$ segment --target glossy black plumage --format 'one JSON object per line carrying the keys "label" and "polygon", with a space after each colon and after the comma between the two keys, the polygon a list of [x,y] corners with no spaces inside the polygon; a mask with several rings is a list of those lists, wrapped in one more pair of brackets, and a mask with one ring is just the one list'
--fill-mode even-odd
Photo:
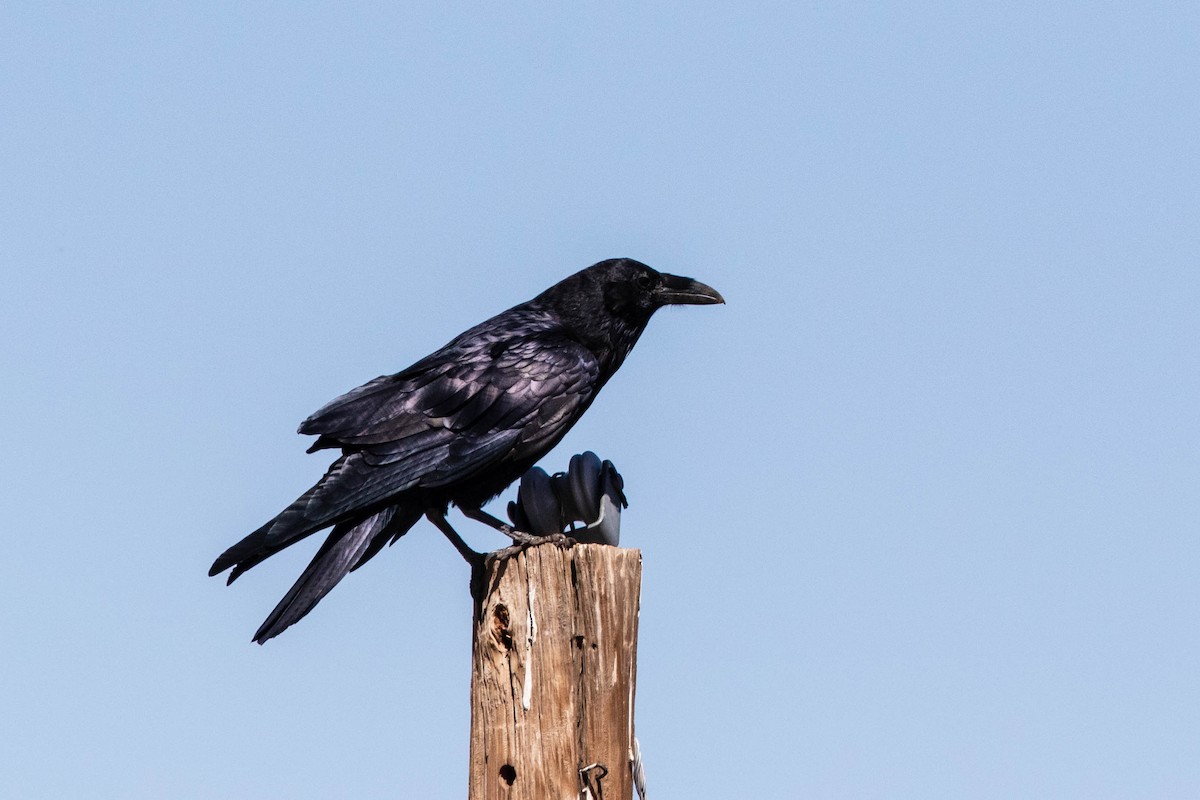
{"label": "glossy black plumage", "polygon": [[211,565],[210,576],[231,569],[229,582],[274,553],[315,532],[332,526],[332,531],[304,573],[256,633],[254,641],[265,642],[305,615],[341,578],[401,536],[426,513],[446,532],[442,515],[450,503],[471,514],[502,491],[561,440],[624,360],[656,309],[667,304],[703,304],[724,302],[713,289],[690,279],[661,274],[631,259],[612,259],[576,273],[537,296],[466,331],[439,350],[398,373],[377,378],[325,405],[302,423],[298,432],[318,436],[308,452],[334,447],[342,452],[319,482],[269,522],[227,550]]}

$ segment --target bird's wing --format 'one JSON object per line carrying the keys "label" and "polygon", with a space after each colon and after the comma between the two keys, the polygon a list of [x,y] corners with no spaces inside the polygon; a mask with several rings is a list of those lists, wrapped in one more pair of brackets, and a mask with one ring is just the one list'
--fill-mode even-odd
{"label": "bird's wing", "polygon": [[558,438],[590,402],[598,388],[599,366],[593,353],[577,342],[555,332],[541,332],[498,343],[482,343],[476,350],[461,349],[456,360],[436,364],[415,375],[410,370],[388,379],[378,379],[334,401],[308,420],[301,431],[320,434],[346,450],[319,482],[271,521],[229,549],[213,564],[212,575],[236,565],[230,580],[282,548],[329,525],[355,521],[401,493],[416,488],[436,489],[471,479],[504,462],[539,455]]}
{"label": "bird's wing", "polygon": [[490,373],[484,380],[482,374],[509,345],[516,341],[540,338],[551,344],[561,336],[559,323],[545,312],[531,308],[526,305],[509,310],[464,332],[443,347],[398,373],[379,377],[329,402],[300,424],[298,433],[320,435],[308,452],[329,447],[349,449],[396,440],[438,425],[434,420],[461,406],[485,384],[504,391],[519,375]]}
{"label": "bird's wing", "polygon": [[[409,458],[413,449],[423,449],[435,432],[449,431],[470,439],[522,428],[541,412],[540,424],[551,424],[562,419],[569,410],[593,397],[600,369],[594,353],[556,329],[532,332],[519,331],[505,340],[492,336],[457,342],[403,372],[376,379],[330,402],[299,426],[302,434],[320,434],[313,448],[334,447],[363,452],[368,462],[379,465]],[[471,445],[460,442],[457,449],[464,456]]]}
{"label": "bird's wing", "polygon": [[421,413],[421,405],[425,398],[450,393],[459,385],[454,375],[456,364],[454,360],[449,359],[418,369],[418,364],[400,373],[379,377],[331,401],[309,417],[300,426],[298,432],[302,434],[319,434],[318,440],[309,448],[309,452],[331,447],[347,449],[403,438],[433,429],[428,416]]}
{"label": "bird's wing", "polygon": [[334,437],[352,452],[326,476],[304,505],[308,519],[336,519],[413,487],[438,488],[468,479],[502,461],[531,449],[564,429],[590,401],[596,390],[599,366],[592,351],[563,336],[544,332],[487,348],[487,352],[466,352],[463,359],[438,371],[438,376],[421,382],[415,389],[378,396],[369,412],[360,406],[353,410],[357,428],[327,428],[322,435]]}
{"label": "bird's wing", "polygon": [[[459,434],[449,448],[449,457],[420,481],[426,487],[444,486],[465,479],[503,459],[514,460],[541,455],[540,447],[557,439],[590,403],[599,387],[600,365],[594,354],[587,348],[566,336],[543,334],[510,342],[500,352],[493,347],[494,360],[482,377],[487,387],[442,406],[438,411],[442,426]],[[497,450],[491,442],[496,438],[505,439],[505,449]]]}

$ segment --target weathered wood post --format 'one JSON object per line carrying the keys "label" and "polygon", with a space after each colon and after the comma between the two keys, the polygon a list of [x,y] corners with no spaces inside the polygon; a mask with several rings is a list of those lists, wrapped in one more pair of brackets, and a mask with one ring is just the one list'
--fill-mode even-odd
{"label": "weathered wood post", "polygon": [[580,544],[567,548],[547,544],[531,548],[509,559],[489,562],[482,597],[478,598],[473,639],[469,800],[573,800],[580,797],[586,782],[595,800],[630,800],[632,794],[631,762],[641,564],[641,551],[594,544]]}

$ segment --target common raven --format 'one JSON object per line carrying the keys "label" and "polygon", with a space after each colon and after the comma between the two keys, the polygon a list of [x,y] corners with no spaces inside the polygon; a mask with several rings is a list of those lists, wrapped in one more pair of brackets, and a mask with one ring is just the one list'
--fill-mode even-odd
{"label": "common raven", "polygon": [[224,552],[211,566],[210,576],[231,568],[229,582],[273,554],[321,529],[333,528],[307,568],[257,631],[253,640],[262,644],[305,616],[338,581],[406,533],[424,515],[434,523],[470,562],[480,557],[465,544],[445,518],[449,503],[525,545],[535,540],[482,510],[482,505],[499,494],[560,441],[623,362],[656,310],[664,305],[724,303],[720,294],[701,282],[658,272],[632,259],[610,259],[584,269],[536,296],[462,333],[439,350],[398,373],[377,378],[328,403],[299,425],[299,433],[319,436],[307,452],[333,447],[342,451],[321,480],[270,521]]}

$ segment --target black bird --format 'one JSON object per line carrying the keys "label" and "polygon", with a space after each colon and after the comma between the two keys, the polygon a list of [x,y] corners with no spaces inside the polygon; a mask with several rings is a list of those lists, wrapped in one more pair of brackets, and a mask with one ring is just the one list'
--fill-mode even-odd
{"label": "black bird", "polygon": [[424,515],[434,523],[474,565],[480,560],[444,518],[451,502],[468,517],[497,528],[522,545],[535,540],[482,510],[482,506],[512,483],[560,441],[623,362],[656,310],[664,305],[724,303],[720,294],[701,282],[658,272],[632,259],[610,259],[584,269],[536,296],[462,333],[439,350],[398,373],[377,378],[328,403],[299,425],[299,433],[319,436],[307,452],[336,447],[342,451],[321,480],[269,522],[224,552],[211,566],[210,576],[232,568],[228,582],[280,550],[324,528],[333,528],[308,567],[256,632],[253,640],[262,644],[305,616],[338,581],[405,534]]}

